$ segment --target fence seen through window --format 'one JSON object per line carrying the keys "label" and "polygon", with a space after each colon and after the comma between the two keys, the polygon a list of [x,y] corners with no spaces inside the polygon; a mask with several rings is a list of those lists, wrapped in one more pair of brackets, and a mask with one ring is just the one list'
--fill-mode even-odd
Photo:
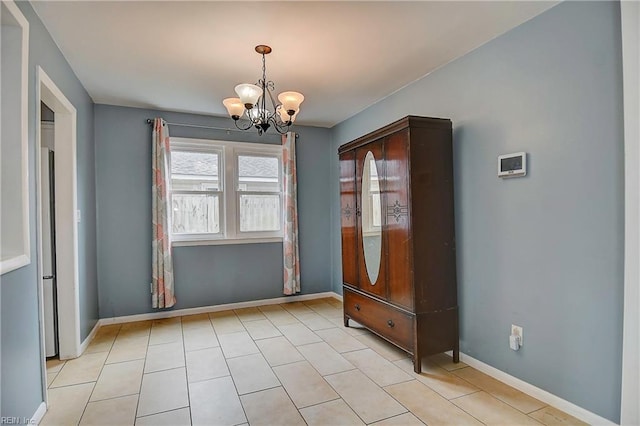
{"label": "fence seen through window", "polygon": [[205,148],[197,149],[192,146],[176,144],[171,150],[171,175],[172,193],[171,202],[173,239],[196,237],[227,238],[231,235],[240,238],[281,232],[282,224],[282,197],[281,156],[272,148],[263,154],[255,149],[243,153],[240,148],[210,145]]}

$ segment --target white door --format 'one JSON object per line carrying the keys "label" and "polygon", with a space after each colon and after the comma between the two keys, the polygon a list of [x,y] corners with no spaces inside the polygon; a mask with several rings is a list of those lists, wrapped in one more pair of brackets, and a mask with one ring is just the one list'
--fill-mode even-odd
{"label": "white door", "polygon": [[43,277],[42,275],[43,285],[44,311],[45,339],[45,353],[47,357],[55,356],[57,352],[56,296],[55,268],[54,225],[52,212],[53,210],[53,204],[51,182],[53,160],[53,152],[46,148],[41,148],[41,193],[42,227]]}

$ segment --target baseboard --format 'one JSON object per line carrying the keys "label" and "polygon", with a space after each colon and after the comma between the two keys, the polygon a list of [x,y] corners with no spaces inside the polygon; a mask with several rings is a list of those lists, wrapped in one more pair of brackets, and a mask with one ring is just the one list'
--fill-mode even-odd
{"label": "baseboard", "polygon": [[302,295],[297,295],[252,301],[231,303],[227,304],[206,306],[205,307],[189,308],[175,310],[123,316],[99,319],[98,324],[99,326],[149,320],[171,318],[181,316],[191,315],[216,312],[228,310],[262,306],[312,300],[322,298],[331,297],[342,301],[342,296],[332,292],[317,293]]}
{"label": "baseboard", "polygon": [[31,418],[29,423],[32,424],[38,425],[39,424],[46,413],[47,409],[47,406],[45,402],[41,402],[36,411]]}
{"label": "baseboard", "polygon": [[513,376],[487,364],[461,352],[460,355],[460,360],[470,366],[496,379],[541,401],[565,412],[591,425],[617,425],[615,423],[557,396]]}
{"label": "baseboard", "polygon": [[97,332],[100,327],[100,320],[98,320],[89,334],[80,345],[79,355],[77,356],[81,356],[85,351],[95,336]]}

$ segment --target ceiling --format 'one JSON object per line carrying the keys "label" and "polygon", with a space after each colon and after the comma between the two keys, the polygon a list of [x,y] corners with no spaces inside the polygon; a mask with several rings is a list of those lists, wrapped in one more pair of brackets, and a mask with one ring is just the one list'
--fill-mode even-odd
{"label": "ceiling", "polygon": [[261,57],[253,50],[257,44],[269,44],[274,50],[267,58],[267,78],[274,81],[277,92],[295,90],[306,95],[296,124],[331,127],[445,64],[539,14],[557,3],[542,1],[397,2],[393,1],[357,2],[335,1],[326,2],[296,1],[292,2],[143,1],[32,1],[32,5],[91,97],[97,103],[227,116],[221,100],[234,95],[234,85],[243,82],[255,83],[261,76]]}

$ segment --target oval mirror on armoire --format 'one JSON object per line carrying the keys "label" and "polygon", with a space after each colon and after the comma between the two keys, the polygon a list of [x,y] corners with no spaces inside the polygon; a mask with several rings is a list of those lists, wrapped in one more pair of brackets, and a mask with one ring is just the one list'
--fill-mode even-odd
{"label": "oval mirror on armoire", "polygon": [[365,264],[370,283],[375,286],[378,277],[380,269],[382,250],[382,221],[381,202],[379,178],[376,162],[372,152],[370,150],[365,156],[362,180],[361,203],[362,238]]}

